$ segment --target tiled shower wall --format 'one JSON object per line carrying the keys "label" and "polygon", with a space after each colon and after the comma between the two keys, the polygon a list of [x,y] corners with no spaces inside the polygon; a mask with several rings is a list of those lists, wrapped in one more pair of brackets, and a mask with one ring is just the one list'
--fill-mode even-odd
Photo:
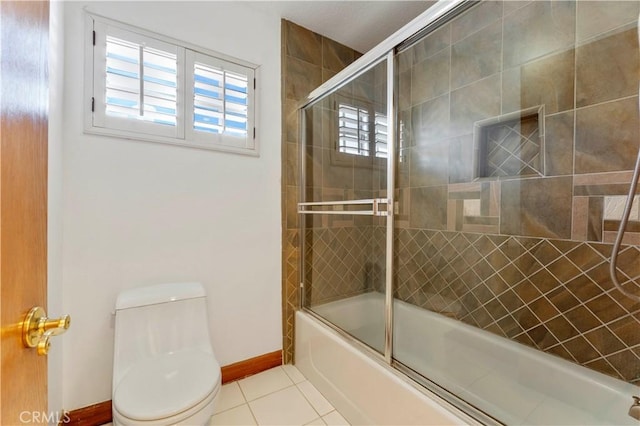
{"label": "tiled shower wall", "polygon": [[[465,322],[636,384],[640,379],[640,306],[614,289],[607,274],[608,262],[639,143],[638,102],[639,61],[636,22],[640,2],[595,2],[537,1],[533,2],[484,2],[434,32],[399,56],[399,105],[402,136],[396,195],[399,206],[396,224],[396,296],[413,304],[460,319]],[[640,219],[636,205],[620,259],[620,277],[630,291],[640,293]],[[542,112],[541,128],[528,128],[523,121],[494,130],[497,143],[488,141],[489,150],[482,152],[473,125],[529,108]],[[502,168],[491,167],[492,177],[478,176],[478,161],[500,164]]]}
{"label": "tiled shower wall", "polygon": [[283,362],[290,362],[293,357],[294,314],[299,304],[299,239],[297,206],[300,183],[298,161],[299,155],[298,110],[310,92],[355,60],[360,54],[354,50],[283,19],[281,28],[282,34],[282,54],[281,52],[283,121],[282,152],[282,184],[283,198],[282,214],[283,244],[282,263],[283,337]]}
{"label": "tiled shower wall", "polygon": [[[608,260],[638,144],[638,50],[634,25],[629,18],[637,15],[639,2],[486,2],[439,29],[398,57],[401,145],[396,194],[398,205],[395,235],[395,295],[401,299],[636,384],[640,374],[640,307],[613,289],[607,275]],[[384,261],[384,223],[338,216],[320,219],[316,215],[308,226],[309,274],[314,304],[374,289],[381,291]],[[283,251],[284,348],[286,361],[292,354],[293,312],[298,304],[297,161],[297,117],[294,110],[307,93],[326,79],[320,63],[312,64],[300,40],[312,40],[324,50],[324,39],[285,21],[283,25],[284,118],[283,169]],[[337,131],[330,106],[317,121],[331,137],[312,137],[324,145],[311,147],[307,183],[309,200],[367,198],[384,184],[383,170],[372,166],[368,174],[361,164],[339,165],[331,161]],[[541,104],[543,144],[533,130],[527,132],[523,121],[496,129],[496,147],[521,144],[503,154],[494,149],[487,158],[495,163],[509,157],[489,178],[477,179],[473,124],[521,110],[538,109]],[[640,218],[636,205],[620,259],[621,278],[629,287],[640,273]],[[516,167],[531,147],[541,150],[526,157],[525,166]]]}

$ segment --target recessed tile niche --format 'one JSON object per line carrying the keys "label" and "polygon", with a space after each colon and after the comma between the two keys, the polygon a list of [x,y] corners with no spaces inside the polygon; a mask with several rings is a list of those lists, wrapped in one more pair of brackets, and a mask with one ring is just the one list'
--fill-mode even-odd
{"label": "recessed tile niche", "polygon": [[476,178],[495,178],[533,176],[544,176],[544,106],[533,108],[476,122],[474,126],[475,164]]}

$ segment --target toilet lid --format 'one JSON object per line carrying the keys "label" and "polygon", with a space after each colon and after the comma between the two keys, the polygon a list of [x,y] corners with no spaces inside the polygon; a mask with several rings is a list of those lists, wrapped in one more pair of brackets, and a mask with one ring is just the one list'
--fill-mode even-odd
{"label": "toilet lid", "polygon": [[140,420],[153,420],[172,416],[184,411],[196,405],[208,396],[220,384],[220,368],[213,354],[193,350],[162,355],[158,357],[144,361],[130,369],[117,386],[114,393],[113,402],[118,412],[131,419]]}

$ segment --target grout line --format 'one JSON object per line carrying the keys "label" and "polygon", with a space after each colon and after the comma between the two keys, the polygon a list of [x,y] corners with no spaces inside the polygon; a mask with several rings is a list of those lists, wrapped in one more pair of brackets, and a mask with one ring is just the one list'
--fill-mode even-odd
{"label": "grout line", "polygon": [[531,1],[515,0],[517,1],[521,4],[516,8],[512,10],[505,15],[504,12],[504,6],[503,9],[503,17],[505,17],[511,15],[525,7],[530,5]]}
{"label": "grout line", "polygon": [[240,381],[244,379],[239,379],[241,380],[237,380],[236,382],[243,398],[246,404],[247,402],[248,404],[248,400],[241,386],[240,385]]}
{"label": "grout line", "polygon": [[[613,99],[607,100],[592,104],[585,105],[578,108],[576,103],[575,111],[584,110],[589,108],[601,106],[612,103],[633,99],[638,97],[638,93],[630,95],[624,96]],[[618,171],[598,172],[599,173],[622,173],[630,171],[628,170],[616,170]],[[575,125],[574,127],[574,135],[575,133]],[[587,173],[590,174],[592,173]]]}
{"label": "grout line", "polygon": [[251,408],[251,407],[247,401],[247,404],[246,404],[253,418],[256,425],[259,425],[259,423],[255,414]]}
{"label": "grout line", "polygon": [[[321,419],[323,417],[322,416],[311,401],[307,397],[303,391],[299,388],[298,384],[295,384],[296,388],[298,391]],[[309,382],[314,389],[319,393],[320,393],[315,387],[314,385]],[[308,381],[306,379],[305,377],[305,381]],[[321,394],[323,397],[325,396]],[[334,406],[330,404],[332,407]],[[299,382],[302,383],[304,382]]]}
{"label": "grout line", "polygon": [[230,407],[222,411],[214,413],[211,417],[216,416],[220,414],[225,413],[234,409],[236,409],[244,405],[249,405],[246,402],[232,407]]}
{"label": "grout line", "polygon": [[500,73],[500,114],[503,115],[504,113],[504,95],[503,91],[504,79],[504,44],[505,22],[505,14],[504,12],[505,4],[503,1],[502,5],[501,24],[501,36],[500,59],[500,65],[499,69]]}
{"label": "grout line", "polygon": [[[578,50],[576,45],[577,43],[577,30],[578,26],[577,17],[578,13],[577,8],[577,1],[574,11],[574,41],[573,54],[574,58],[573,79],[573,107],[571,111],[573,115],[572,151],[571,188],[571,227],[570,231],[572,239],[577,234],[575,217],[575,213],[577,208],[576,204],[575,183],[577,147],[577,94],[578,90],[577,67]],[[587,235],[588,233],[588,216],[587,218]]]}
{"label": "grout line", "polygon": [[[214,414],[214,416],[231,410],[239,407],[243,405],[248,405],[248,403],[238,383],[238,381],[230,382],[232,383],[236,383],[236,385],[240,391],[242,393],[240,393],[243,399],[243,403],[241,403],[232,407],[227,408],[227,409]],[[223,392],[222,388],[221,386],[220,392]]]}
{"label": "grout line", "polygon": [[[576,48],[585,46],[592,43],[599,41],[605,38],[621,32],[637,28],[637,22],[634,18],[633,20],[629,21],[618,26],[590,36],[581,40],[578,40],[577,31],[577,21],[576,24],[576,35],[575,42]],[[576,4],[576,8],[580,6],[579,0]],[[578,14],[576,9],[576,22]]]}
{"label": "grout line", "polygon": [[[474,30],[472,32],[468,33],[462,38],[458,39],[455,43],[457,44],[467,40],[481,31],[494,24],[499,20],[503,20],[504,16],[504,12],[503,9],[500,13],[500,16],[496,17],[491,21],[485,24],[481,27],[474,27]],[[480,5],[472,8],[465,12],[461,15],[456,17],[448,23],[454,23],[459,20],[466,15],[471,14],[471,12],[475,10],[477,11],[479,7],[483,7]],[[451,40],[453,43],[453,34]],[[504,10],[504,2],[502,7]]]}
{"label": "grout line", "polygon": [[[307,381],[308,383],[308,379],[301,373],[305,380],[299,383],[294,383],[290,376],[286,372],[286,371],[279,366],[274,368],[279,368],[283,371],[287,378],[291,380],[292,384],[286,387],[281,389],[275,390],[267,394],[261,396],[251,401],[256,401],[260,399],[264,398],[273,394],[290,388],[295,387],[297,391],[301,394],[305,401],[311,406],[314,411],[318,416],[316,419],[323,419],[324,416],[328,415],[333,412],[337,412],[336,408],[329,402],[329,404],[333,409],[324,415],[320,414],[313,404],[301,390],[298,385]],[[219,414],[230,410],[234,408],[237,408],[243,405],[247,405],[256,423],[259,424],[255,415],[252,410],[249,401],[245,399],[245,403],[221,412],[215,414]],[[326,399],[317,389],[311,382],[309,382],[314,389],[321,395]],[[240,388],[242,393],[244,398],[244,394]]]}

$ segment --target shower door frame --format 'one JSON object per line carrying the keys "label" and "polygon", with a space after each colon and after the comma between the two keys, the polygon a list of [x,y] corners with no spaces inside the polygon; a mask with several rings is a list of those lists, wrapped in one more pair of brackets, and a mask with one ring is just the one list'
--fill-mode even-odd
{"label": "shower door frame", "polygon": [[[373,360],[398,372],[404,379],[418,390],[432,399],[436,399],[447,409],[460,417],[460,411],[468,416],[463,420],[486,425],[499,425],[503,423],[417,372],[393,358],[393,298],[394,228],[396,154],[398,138],[397,126],[398,122],[397,109],[397,53],[408,49],[428,34],[480,2],[479,0],[441,0],[436,4],[332,78],[311,93],[304,104],[299,108],[300,172],[300,188],[298,208],[298,214],[352,214],[386,216],[386,228],[384,330],[384,352],[380,353],[360,340],[306,307],[306,294],[304,286],[305,268],[305,243],[306,225],[305,220],[300,220],[299,245],[301,254],[299,258],[299,309],[315,318],[339,334],[351,344],[359,348]],[[304,113],[306,109],[385,61],[387,65],[386,73],[387,121],[387,162],[386,199],[376,199],[327,202],[306,202],[306,142],[306,117]],[[372,204],[372,211],[310,211],[311,206]],[[386,211],[379,210],[378,205],[386,203]]]}
{"label": "shower door frame", "polygon": [[[382,216],[386,216],[385,289],[385,313],[384,344],[383,353],[379,352],[343,330],[306,307],[305,301],[306,295],[304,286],[305,268],[305,244],[306,224],[305,220],[300,220],[299,245],[301,253],[299,260],[299,308],[310,314],[331,328],[369,354],[376,360],[388,365],[392,364],[393,328],[393,313],[392,309],[393,293],[393,236],[394,204],[393,189],[395,182],[395,164],[396,125],[394,91],[395,49],[392,49],[384,54],[369,61],[345,78],[321,93],[314,95],[315,91],[310,94],[308,100],[299,110],[299,119],[300,127],[299,138],[301,142],[299,159],[300,169],[300,185],[299,200],[304,200],[298,204],[297,212],[302,215],[311,214],[336,214]],[[306,202],[306,163],[307,147],[305,142],[306,130],[306,117],[304,113],[305,109],[312,106],[326,96],[338,90],[379,65],[386,62],[387,136],[387,157],[386,162],[387,176],[386,187],[387,197],[370,199],[324,202]],[[372,204],[372,211],[310,211],[309,207],[344,205],[368,205]],[[380,204],[386,204],[384,211],[379,208]]]}

